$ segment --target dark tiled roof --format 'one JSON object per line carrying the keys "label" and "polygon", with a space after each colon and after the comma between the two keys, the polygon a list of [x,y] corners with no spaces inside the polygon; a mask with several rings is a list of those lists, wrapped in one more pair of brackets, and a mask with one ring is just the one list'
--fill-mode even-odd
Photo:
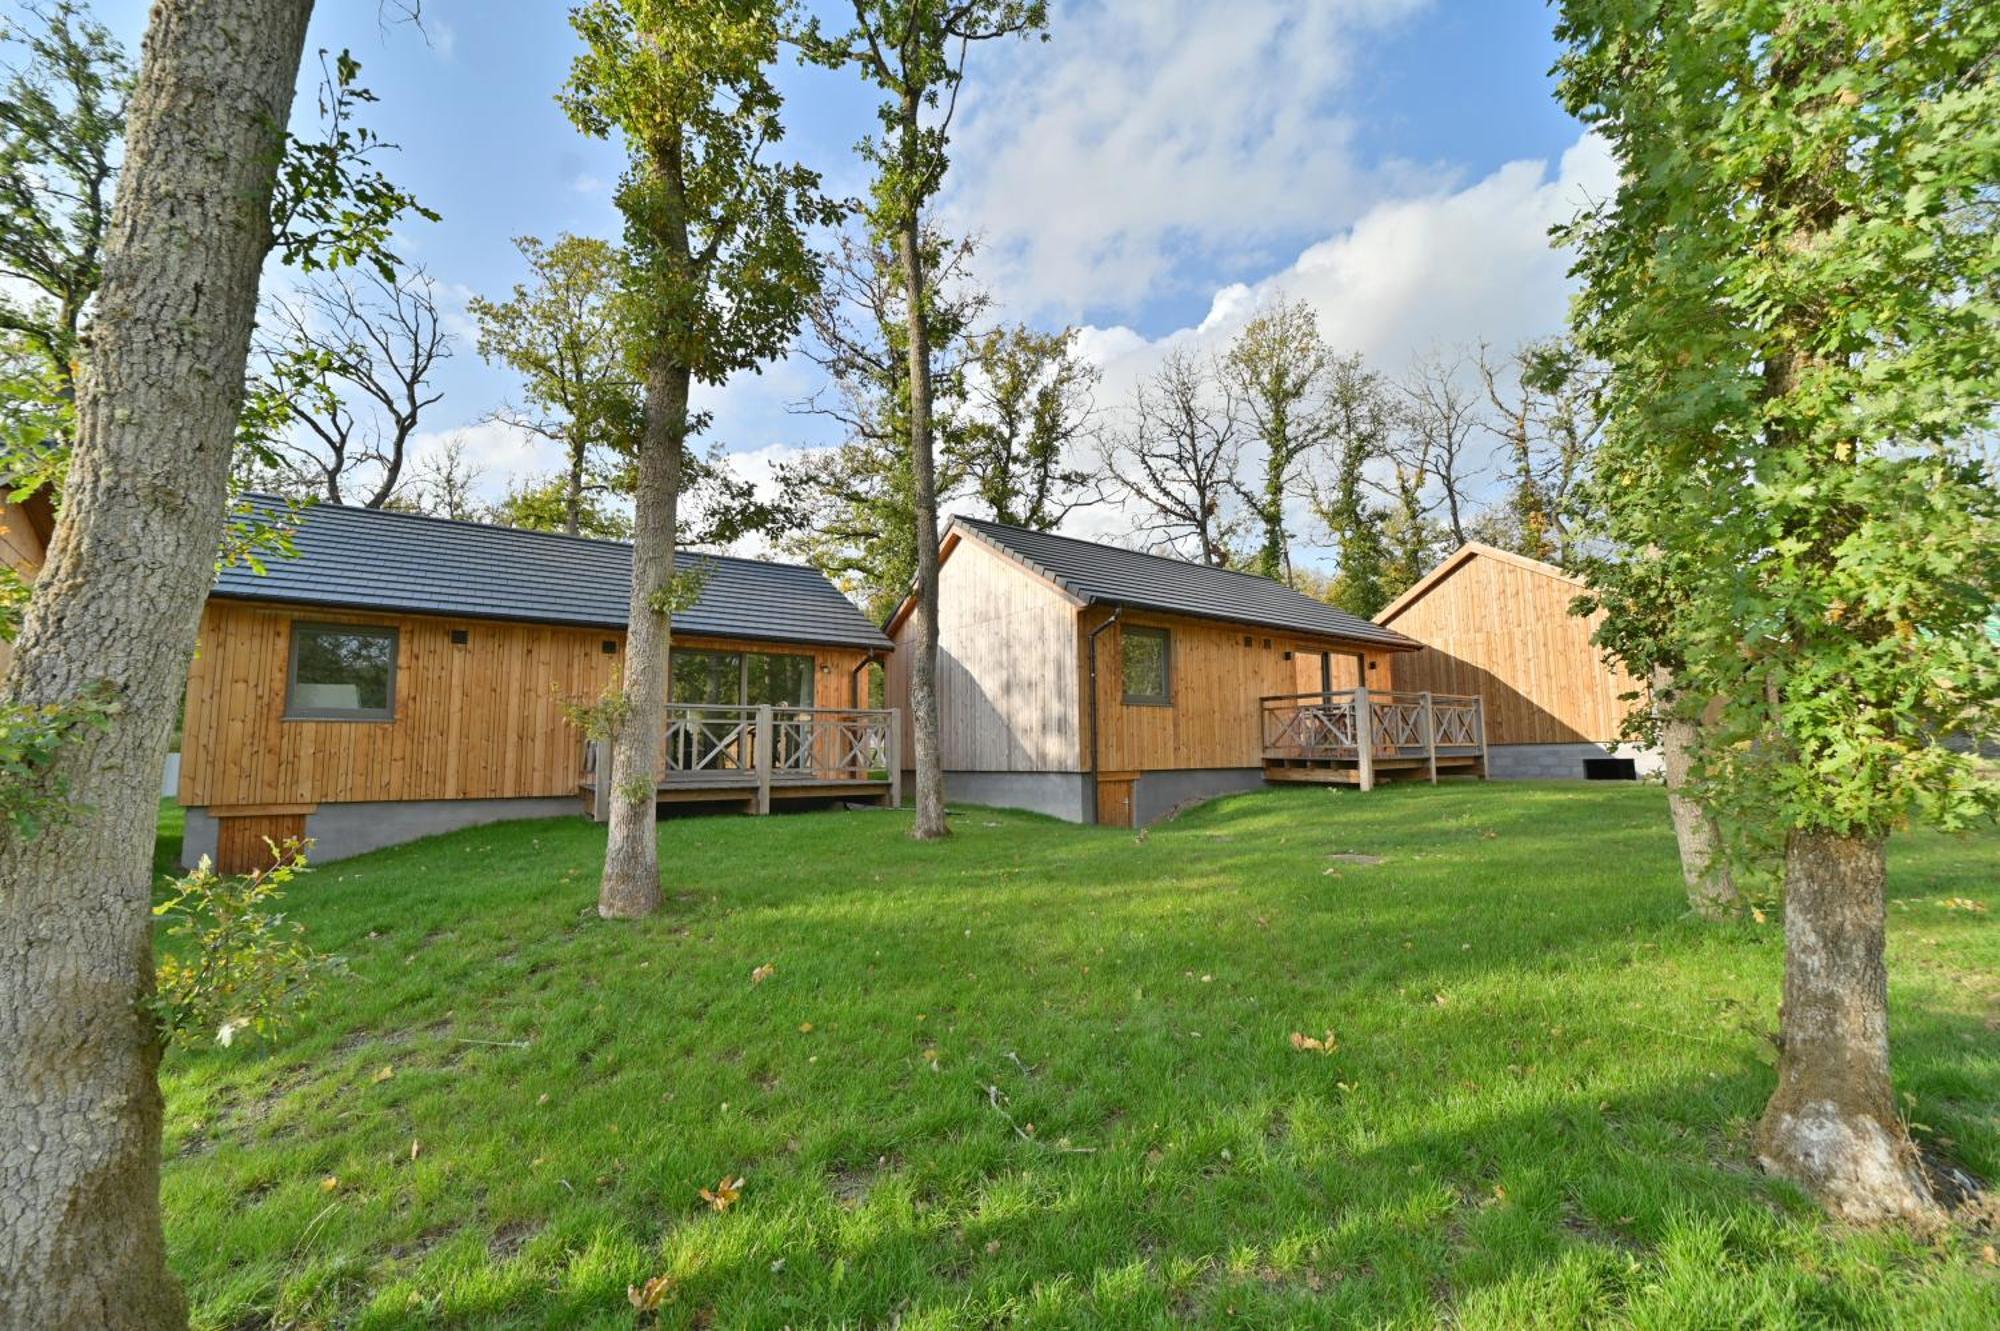
{"label": "dark tiled roof", "polygon": [[1265,577],[978,519],[955,517],[951,522],[970,531],[1048,577],[1085,602],[1123,605],[1408,649],[1421,646],[1409,637],[1357,617]]}
{"label": "dark tiled roof", "polygon": [[[296,557],[267,557],[264,575],[238,564],[222,571],[213,594],[226,597],[446,615],[622,628],[626,624],[631,572],[630,546],[623,543],[320,503],[303,510],[295,530]],[[708,577],[698,604],[673,618],[674,632],[885,649],[889,640],[817,570],[807,567],[679,550],[677,567],[705,567]],[[250,503],[281,518],[285,507],[278,501],[255,495]]]}

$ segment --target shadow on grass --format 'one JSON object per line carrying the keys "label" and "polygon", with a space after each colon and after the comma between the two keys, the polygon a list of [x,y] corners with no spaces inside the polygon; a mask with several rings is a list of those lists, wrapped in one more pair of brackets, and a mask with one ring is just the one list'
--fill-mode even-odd
{"label": "shadow on grass", "polygon": [[[1777,931],[1684,925],[1665,821],[1645,797],[1484,788],[1258,795],[1212,805],[1144,837],[965,808],[948,847],[909,844],[899,814],[681,822],[661,831],[670,907],[638,926],[594,919],[602,830],[560,821],[475,831],[321,869],[295,901],[321,945],[348,952],[356,973],[280,1051],[204,1053],[170,1067],[169,1230],[206,1323],[249,1315],[359,1325],[629,1325],[624,1288],[664,1271],[678,1282],[663,1325],[1053,1326],[1431,1324],[1973,1325],[1994,1290],[1962,1253],[1926,1254],[1902,1238],[1843,1235],[1751,1169],[1746,1137],[1771,1083],[1756,1033],[1776,1008]],[[1976,1017],[1924,991],[1896,1008],[1899,1068],[1943,1129],[1992,1154],[1973,1091],[1996,1085]],[[706,1214],[694,1190],[741,1173],[751,1182],[728,1215]],[[1288,1035],[1332,1030],[1336,1053],[1300,1052]],[[1364,870],[1329,860],[1343,850],[1383,856]]]}

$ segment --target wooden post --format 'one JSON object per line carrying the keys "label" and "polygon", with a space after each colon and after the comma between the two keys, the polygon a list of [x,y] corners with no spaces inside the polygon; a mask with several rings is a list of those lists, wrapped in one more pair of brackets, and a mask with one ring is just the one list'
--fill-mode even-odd
{"label": "wooden post", "polygon": [[1480,751],[1480,779],[1485,780],[1489,778],[1489,767],[1487,747],[1487,736],[1485,720],[1483,694],[1474,698],[1475,711],[1478,727],[1478,736]]}
{"label": "wooden post", "polygon": [[1372,790],[1374,782],[1373,729],[1372,706],[1368,689],[1364,686],[1354,690],[1355,724],[1359,789],[1365,792]]}
{"label": "wooden post", "polygon": [[1438,777],[1433,696],[1431,692],[1425,691],[1421,694],[1423,707],[1425,741],[1427,753],[1430,784],[1437,785]]}
{"label": "wooden post", "polygon": [[774,752],[773,709],[768,703],[757,707],[755,720],[754,763],[757,783],[754,813],[767,816],[771,810],[771,789]]}
{"label": "wooden post", "polygon": [[901,750],[901,710],[891,708],[889,712],[887,756],[888,777],[890,786],[889,808],[901,808]]}
{"label": "wooden post", "polygon": [[593,822],[607,823],[610,817],[611,755],[611,746],[604,740],[589,740],[592,756],[592,792],[590,812]]}

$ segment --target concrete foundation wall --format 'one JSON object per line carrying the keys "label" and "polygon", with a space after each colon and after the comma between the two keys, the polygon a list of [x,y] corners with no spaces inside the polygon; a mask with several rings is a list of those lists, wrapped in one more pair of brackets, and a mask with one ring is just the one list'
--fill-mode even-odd
{"label": "concrete foundation wall", "polygon": [[[315,842],[307,855],[312,863],[338,860],[424,837],[496,822],[544,817],[581,816],[581,802],[575,797],[529,797],[500,799],[345,803],[322,805],[306,818],[305,834]],[[214,859],[218,842],[217,820],[204,809],[188,808],[182,856],[183,866],[190,866],[205,854]]]}
{"label": "concrete foundation wall", "polygon": [[[946,801],[1019,809],[1074,822],[1088,821],[1091,812],[1089,777],[1082,773],[1038,772],[993,772],[948,770],[945,774]],[[906,801],[914,798],[915,784],[914,773],[905,773],[903,789]]]}
{"label": "concrete foundation wall", "polygon": [[185,869],[193,867],[205,855],[213,862],[218,850],[218,822],[203,809],[190,807],[184,810],[184,832],[180,866]]}
{"label": "concrete foundation wall", "polygon": [[[945,775],[947,801],[1024,810],[1082,824],[1094,817],[1093,778],[1089,773],[1031,773],[947,771]],[[1262,768],[1154,771],[1141,774],[1134,785],[1134,821],[1139,827],[1166,817],[1183,806],[1224,795],[1260,788],[1263,784]],[[915,790],[914,773],[905,773],[904,788],[907,800]]]}
{"label": "concrete foundation wall", "polygon": [[1225,795],[1260,789],[1265,785],[1263,769],[1253,768],[1170,770],[1143,772],[1135,783],[1133,802],[1134,824],[1143,827],[1169,816],[1181,808]]}
{"label": "concrete foundation wall", "polygon": [[1578,742],[1572,743],[1496,745],[1489,748],[1489,776],[1495,779],[1582,779],[1585,775],[1584,760],[1590,758],[1631,758],[1640,778],[1657,775],[1662,771],[1660,758],[1656,750],[1626,743],[1600,744]]}

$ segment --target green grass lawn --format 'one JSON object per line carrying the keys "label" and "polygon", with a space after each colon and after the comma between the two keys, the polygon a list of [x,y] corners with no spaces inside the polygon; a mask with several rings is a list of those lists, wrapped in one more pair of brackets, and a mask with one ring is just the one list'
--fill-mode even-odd
{"label": "green grass lawn", "polygon": [[[1142,836],[965,808],[947,846],[909,843],[902,813],[673,820],[661,830],[669,904],[653,922],[609,925],[593,913],[603,832],[578,820],[475,830],[323,867],[293,889],[291,911],[352,968],[277,1047],[170,1053],[164,1190],[172,1255],[202,1327],[632,1326],[627,1285],[673,1277],[658,1323],[682,1328],[1303,1326],[1994,1327],[2000,1307],[1992,1234],[1964,1224],[1935,1239],[1844,1231],[1753,1167],[1749,1134],[1767,1093],[1783,945],[1778,922],[1707,928],[1686,922],[1661,793],[1635,786],[1473,784],[1354,793],[1288,789],[1228,799]],[[1983,1178],[2000,1175],[2000,916],[1943,904],[2000,905],[2000,838],[1905,837],[1892,852],[1891,960],[1898,1081],[1922,1134]],[[740,1175],[741,1200],[716,1214],[697,1191]],[[1332,1031],[1334,1053],[1294,1049],[1290,1036]]]}

